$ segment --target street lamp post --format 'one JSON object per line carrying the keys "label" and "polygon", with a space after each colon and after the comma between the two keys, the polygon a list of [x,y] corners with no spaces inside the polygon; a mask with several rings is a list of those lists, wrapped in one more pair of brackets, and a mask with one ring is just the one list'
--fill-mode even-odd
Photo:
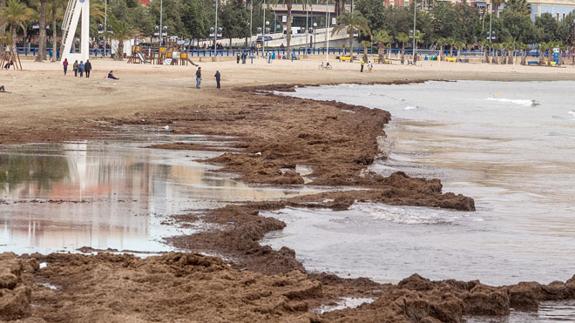
{"label": "street lamp post", "polygon": [[492,24],[493,8],[489,3],[488,6],[490,9],[490,13],[489,30],[489,42],[491,45],[492,41]]}
{"label": "street lamp post", "polygon": [[217,56],[217,43],[218,25],[218,0],[215,0],[215,18],[214,37],[214,57]]}
{"label": "street lamp post", "polygon": [[160,0],[160,14],[159,31],[159,35],[160,47],[162,46],[163,42],[163,0]]}
{"label": "street lamp post", "polygon": [[316,35],[317,24],[315,21],[313,24],[313,36],[312,36],[313,38],[311,43],[311,47],[315,49]]}
{"label": "street lamp post", "polygon": [[329,7],[329,0],[327,0],[326,3],[326,30],[325,28],[326,36],[326,63],[329,62],[329,43],[330,41],[329,28],[331,25]]}
{"label": "street lamp post", "polygon": [[108,0],[105,0],[104,3],[104,7],[105,12],[104,19],[104,57],[106,56],[107,48],[107,10],[107,4]]}
{"label": "street lamp post", "polygon": [[[309,17],[308,4],[308,0],[306,0],[305,9],[306,7],[306,24],[305,28],[306,32],[306,45],[308,44],[309,38]],[[311,47],[311,44],[308,46]],[[307,53],[307,50],[306,51]]]}
{"label": "street lamp post", "polygon": [[413,61],[415,64],[416,54],[416,45],[417,47],[416,40],[416,7],[417,3],[416,0],[413,0],[414,9],[414,13],[413,30],[412,36],[413,38]]}
{"label": "street lamp post", "polygon": [[265,16],[265,0],[262,3],[262,10],[263,14],[262,19],[262,57],[265,58],[265,23],[266,25]]}

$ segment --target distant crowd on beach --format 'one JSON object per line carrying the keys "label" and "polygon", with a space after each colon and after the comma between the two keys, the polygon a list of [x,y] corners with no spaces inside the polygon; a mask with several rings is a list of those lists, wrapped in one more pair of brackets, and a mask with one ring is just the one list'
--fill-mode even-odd
{"label": "distant crowd on beach", "polygon": [[[74,72],[74,77],[83,77],[90,78],[91,73],[93,69],[92,64],[89,59],[85,62],[76,60],[75,61],[72,66],[73,74]],[[66,57],[62,63],[64,75],[66,76],[68,71],[69,62]],[[120,80],[114,75],[113,71],[109,71],[105,79]]]}

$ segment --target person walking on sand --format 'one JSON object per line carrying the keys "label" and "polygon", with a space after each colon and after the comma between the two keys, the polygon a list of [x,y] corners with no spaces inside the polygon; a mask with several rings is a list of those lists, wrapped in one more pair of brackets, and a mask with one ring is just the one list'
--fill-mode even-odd
{"label": "person walking on sand", "polygon": [[196,72],[196,88],[199,89],[200,89],[201,85],[201,78],[202,80],[201,73],[201,67],[198,67],[197,71]]}
{"label": "person walking on sand", "polygon": [[6,92],[5,87],[6,86],[2,85],[0,87],[0,92]]}
{"label": "person walking on sand", "polygon": [[62,64],[63,64],[63,69],[65,77],[67,74],[68,65],[69,65],[67,58],[65,58]]}
{"label": "person walking on sand", "polygon": [[217,70],[214,76],[216,81],[216,85],[217,89],[220,89],[221,87],[220,80],[221,82],[221,74],[218,69],[218,72]]}
{"label": "person walking on sand", "polygon": [[237,53],[236,58],[237,65],[238,64],[240,64],[240,53]]}
{"label": "person walking on sand", "polygon": [[87,60],[84,67],[86,76],[87,79],[88,77],[89,79],[90,75],[92,69],[92,65],[90,61],[88,60]]}
{"label": "person walking on sand", "polygon": [[78,67],[78,71],[80,75],[80,77],[83,77],[84,76],[85,66],[84,62],[82,61],[81,60]]}
{"label": "person walking on sand", "polygon": [[76,60],[73,65],[74,76],[76,77],[78,76],[79,68],[79,64],[77,60]]}
{"label": "person walking on sand", "polygon": [[365,62],[363,58],[362,58],[360,62],[360,72],[361,72],[363,73]]}

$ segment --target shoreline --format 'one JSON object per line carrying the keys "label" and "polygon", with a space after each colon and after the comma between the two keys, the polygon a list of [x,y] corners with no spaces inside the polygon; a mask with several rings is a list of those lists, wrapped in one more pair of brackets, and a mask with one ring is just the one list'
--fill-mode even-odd
{"label": "shoreline", "polygon": [[[260,280],[272,279],[270,290],[291,286],[296,289],[281,294],[253,291],[249,284],[245,285],[249,304],[277,296],[284,301],[264,312],[261,304],[252,309],[242,301],[233,305],[262,316],[238,317],[228,305],[224,314],[229,319],[243,321],[271,319],[312,321],[383,320],[405,321],[415,319],[459,321],[463,315],[506,315],[511,307],[533,310],[541,300],[575,298],[575,281],[545,285],[531,283],[495,288],[472,282],[467,283],[454,281],[432,282],[415,275],[395,285],[379,284],[367,279],[344,279],[331,274],[307,273],[290,248],[275,251],[258,243],[266,232],[283,228],[286,224],[276,219],[259,216],[259,211],[291,206],[322,207],[345,209],[357,200],[375,201],[397,204],[455,208],[470,211],[474,209],[473,200],[462,196],[443,194],[439,180],[414,179],[398,173],[386,178],[372,174],[362,175],[362,171],[378,156],[377,137],[384,134],[383,128],[391,116],[386,112],[334,102],[309,100],[273,95],[257,95],[255,90],[243,87],[225,91],[226,97],[241,107],[212,108],[205,106],[200,110],[179,109],[148,114],[138,113],[128,117],[104,119],[103,132],[114,131],[112,126],[121,124],[172,125],[175,133],[198,133],[237,136],[239,152],[228,152],[209,161],[226,165],[223,169],[240,175],[242,181],[280,185],[303,184],[303,177],[294,170],[299,163],[314,168],[312,185],[354,186],[369,189],[360,191],[322,193],[275,202],[249,203],[212,210],[203,216],[230,229],[217,232],[203,232],[190,237],[180,236],[170,240],[177,245],[219,252],[226,252],[240,262],[230,267],[220,259],[192,254],[172,253],[139,261],[131,256],[102,254],[98,256],[56,254],[0,258],[1,262],[20,264],[19,276],[29,283],[37,278],[59,282],[66,288],[61,292],[73,298],[80,292],[74,284],[83,285],[85,278],[80,272],[88,271],[104,280],[110,271],[95,272],[91,266],[102,268],[125,268],[129,277],[148,276],[138,268],[159,268],[177,281],[178,273],[189,279],[214,272],[244,280],[251,275]],[[310,308],[342,296],[370,296],[378,298],[373,304],[321,315],[308,312]],[[49,316],[59,314],[65,317],[65,312],[49,313],[49,308],[58,302],[59,292],[46,290],[40,286],[34,286],[31,291],[39,295],[43,305],[34,314]],[[282,132],[289,140],[275,140],[273,135],[286,120],[291,127]],[[346,136],[339,135],[342,129],[357,129],[359,124],[369,130]],[[139,316],[133,306],[118,311],[117,315]],[[37,262],[48,259],[50,271],[38,271]],[[226,297],[220,290],[208,284],[206,292]],[[197,215],[177,218],[181,222],[197,220]],[[85,284],[95,293],[102,293],[105,289]],[[184,307],[177,306],[179,316],[188,314]],[[108,309],[113,300],[106,298],[107,305],[99,310]],[[66,285],[63,273],[72,274]],[[82,305],[84,315],[89,312],[90,306]],[[285,144],[296,139],[298,144],[293,147]],[[220,277],[219,284],[226,287],[225,278]],[[25,290],[25,284],[18,284],[15,288]],[[141,309],[149,316],[154,317],[150,310]],[[313,126],[321,121],[321,130]],[[268,92],[274,85],[263,86]],[[251,125],[255,121],[260,123],[258,127]],[[199,311],[211,307],[205,304]],[[283,89],[287,85],[275,85]],[[310,120],[310,108],[314,119]]]}

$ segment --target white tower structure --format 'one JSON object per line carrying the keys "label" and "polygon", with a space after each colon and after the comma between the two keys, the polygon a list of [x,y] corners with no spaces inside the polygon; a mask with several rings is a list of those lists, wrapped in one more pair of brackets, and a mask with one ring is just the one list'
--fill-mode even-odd
{"label": "white tower structure", "polygon": [[[67,58],[69,62],[74,62],[75,60],[82,61],[86,61],[89,57],[89,39],[90,17],[90,0],[69,0],[62,27],[63,33],[63,48],[62,60]],[[80,18],[81,18],[80,51],[76,53],[71,53],[73,43]]]}

